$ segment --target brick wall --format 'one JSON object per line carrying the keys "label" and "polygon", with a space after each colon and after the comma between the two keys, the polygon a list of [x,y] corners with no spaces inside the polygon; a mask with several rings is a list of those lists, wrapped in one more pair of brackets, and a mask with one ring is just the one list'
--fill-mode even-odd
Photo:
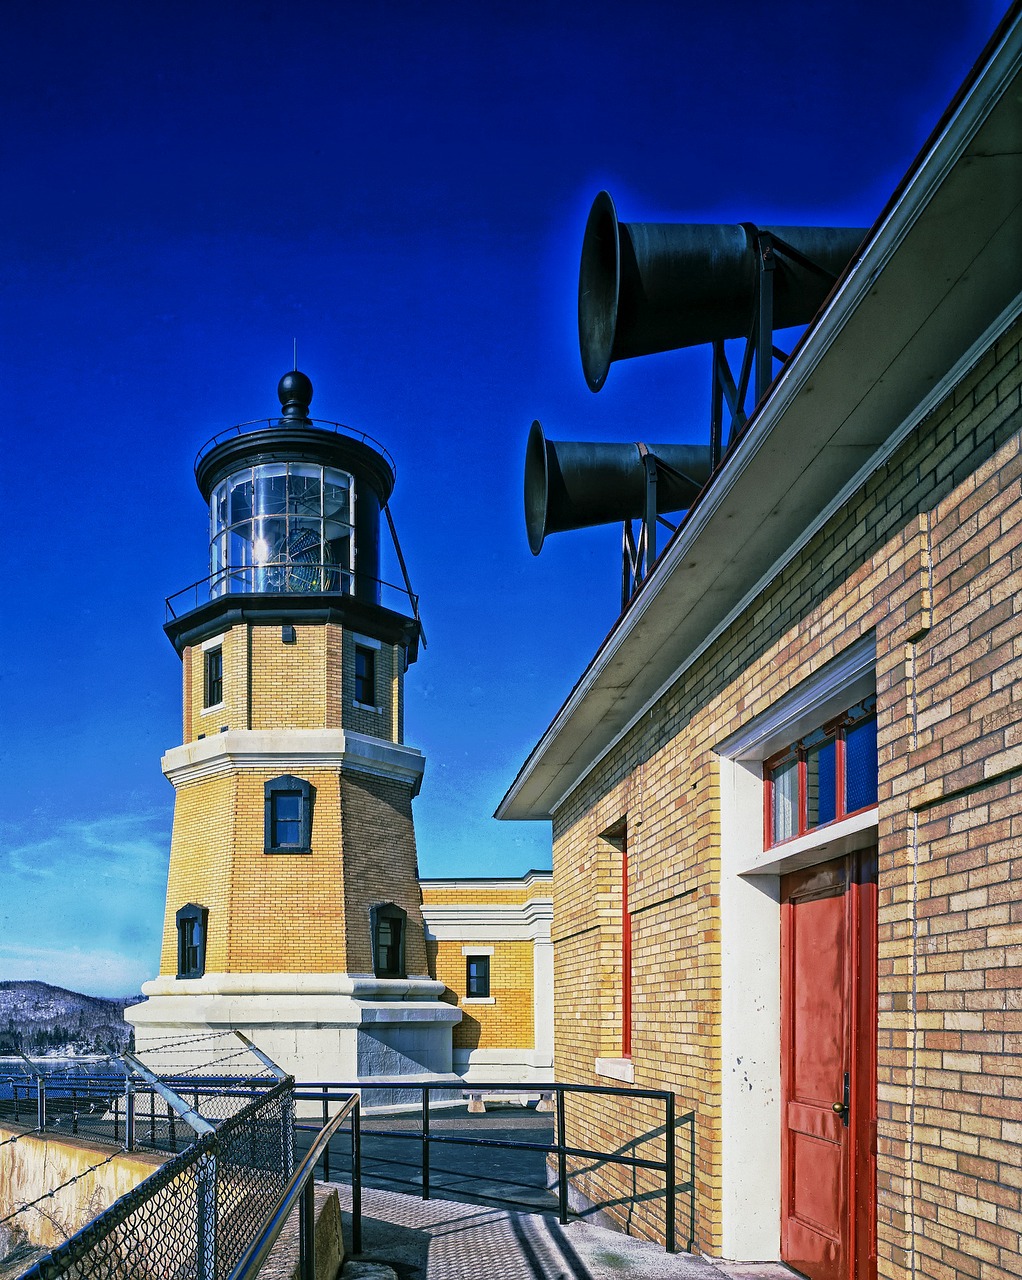
{"label": "brick wall", "polygon": [[339,776],[335,770],[305,770],[302,775],[314,788],[311,854],[264,853],[264,784],[280,770],[246,769],[229,775],[180,786],[177,794],[161,967],[161,973],[174,975],[177,965],[175,911],[190,901],[208,907],[207,972],[372,972],[369,908],[375,903],[394,902],[408,912],[406,963],[409,974],[427,973],[409,789],[407,785],[360,774]]}
{"label": "brick wall", "polygon": [[220,640],[223,659],[223,703],[215,707],[205,708],[205,652],[201,645],[187,648],[183,655],[183,742],[218,733],[221,729],[342,728],[400,743],[403,735],[403,651],[400,646],[384,645],[376,651],[376,709],[367,709],[354,704],[354,635],[335,624],[295,626],[295,643],[283,644],[280,626],[243,624],[229,629]]}
{"label": "brick wall", "polygon": [[409,785],[369,775],[352,773],[341,778],[342,821],[344,833],[344,914],[349,923],[345,966],[348,972],[372,973],[372,964],[369,913],[371,905],[392,902],[408,914],[405,954],[406,970],[409,975],[424,975],[428,973]]}
{"label": "brick wall", "polygon": [[[868,632],[876,632],[880,779],[879,1251],[881,1275],[895,1277],[913,1265],[919,1277],[1017,1275],[1022,1242],[1019,1195],[1022,1118],[1018,1069],[1022,914],[1010,886],[1020,869],[1022,764],[1019,697],[1022,645],[1017,574],[1021,563],[1019,326],[1001,340],[749,607],[570,796],[554,820],[557,1079],[595,1083],[594,1063],[620,1024],[620,964],[615,933],[615,890],[599,835],[622,817],[627,819],[634,949],[634,1084],[675,1089],[681,1109],[696,1110],[696,1246],[713,1255],[720,1249],[719,794],[714,746]],[[589,1105],[576,1116],[579,1134],[600,1143],[621,1140],[620,1114]],[[661,1236],[662,1202],[654,1198],[615,1211],[638,1234]],[[631,1195],[632,1175],[588,1174],[587,1191],[597,1201]]]}
{"label": "brick wall", "polygon": [[303,775],[315,787],[311,854],[264,853],[264,785],[281,771],[255,768],[179,787],[176,800],[161,973],[176,974],[176,909],[190,901],[209,908],[206,968],[208,972],[343,972],[346,933],[342,902],[342,852],[340,791],[337,773],[325,770],[309,770]]}
{"label": "brick wall", "polygon": [[[511,938],[497,934],[485,936],[485,926],[478,925],[487,908],[521,908],[520,924],[523,931],[528,929],[526,910],[530,902],[551,899],[552,879],[549,874],[529,874],[519,881],[497,880],[426,880],[421,883],[423,907],[459,908],[465,924],[463,936],[447,936],[458,928],[445,916],[445,937],[427,942],[431,974],[447,985],[442,1000],[463,1007],[462,1021],[453,1028],[453,1045],[461,1049],[534,1049],[535,1043],[534,999],[535,995],[534,944],[531,938]],[[466,962],[464,949],[493,948],[490,960],[490,993],[494,1004],[463,1003],[466,996]]]}
{"label": "brick wall", "polygon": [[[441,997],[444,1002],[462,1006],[462,1020],[453,1028],[453,1047],[475,1049],[533,1048],[535,1044],[534,1010],[533,945],[531,941],[494,939],[489,941],[430,941],[431,970],[448,988]],[[490,960],[490,994],[494,1004],[463,1003],[466,993],[466,958],[461,950],[465,946],[494,948]]]}

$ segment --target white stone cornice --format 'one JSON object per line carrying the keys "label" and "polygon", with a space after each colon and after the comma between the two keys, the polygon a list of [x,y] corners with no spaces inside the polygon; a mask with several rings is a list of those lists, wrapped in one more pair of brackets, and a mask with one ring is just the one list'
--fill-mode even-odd
{"label": "white stone cornice", "polygon": [[427,937],[432,940],[495,941],[516,940],[549,941],[553,915],[552,899],[533,899],[523,904],[500,904],[470,903],[437,905],[423,904],[422,911]]}
{"label": "white stone cornice", "polygon": [[360,772],[404,782],[411,786],[413,796],[418,793],[425,764],[424,756],[418,750],[367,735],[335,729],[240,730],[235,729],[172,748],[162,758],[163,772],[175,787],[250,769],[296,772],[318,768]]}
{"label": "white stone cornice", "polygon": [[399,979],[379,978],[371,974],[325,973],[224,973],[210,972],[199,978],[185,979],[162,975],[142,985],[142,994],[148,997],[165,996],[344,996],[375,1001],[436,999],[446,990],[445,985],[424,975]]}
{"label": "white stone cornice", "polygon": [[420,884],[429,889],[453,888],[466,891],[472,889],[491,891],[520,891],[523,886],[530,887],[535,884],[552,883],[552,870],[539,870],[533,869],[518,877],[420,877]]}

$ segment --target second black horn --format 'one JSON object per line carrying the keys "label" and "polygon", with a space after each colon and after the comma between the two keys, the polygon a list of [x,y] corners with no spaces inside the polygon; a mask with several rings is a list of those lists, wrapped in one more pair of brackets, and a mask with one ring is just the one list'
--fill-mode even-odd
{"label": "second black horn", "polygon": [[[646,473],[639,444],[547,440],[538,421],[532,423],[527,445],[524,484],[526,526],[531,553],[538,555],[547,534],[642,517],[646,498]],[[658,461],[656,513],[687,510],[710,475],[710,448],[704,445],[649,444],[642,447]]]}

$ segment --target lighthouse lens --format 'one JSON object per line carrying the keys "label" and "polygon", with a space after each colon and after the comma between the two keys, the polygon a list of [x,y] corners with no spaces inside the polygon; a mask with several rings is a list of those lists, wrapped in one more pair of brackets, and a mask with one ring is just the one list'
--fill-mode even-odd
{"label": "lighthouse lens", "polygon": [[244,468],[216,487],[210,498],[210,592],[214,597],[229,592],[349,592],[353,591],[352,477],[345,472],[305,462],[281,461]]}

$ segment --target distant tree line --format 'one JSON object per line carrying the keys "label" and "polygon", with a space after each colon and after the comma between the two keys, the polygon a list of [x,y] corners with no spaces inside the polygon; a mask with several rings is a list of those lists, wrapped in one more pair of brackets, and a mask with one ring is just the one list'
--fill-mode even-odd
{"label": "distant tree line", "polygon": [[38,1023],[19,1027],[10,1016],[4,1029],[0,1029],[0,1056],[23,1053],[29,1056],[65,1051],[77,1054],[118,1054],[133,1047],[134,1031],[126,1024],[119,1026],[106,1025],[89,1027],[81,1017],[76,1024],[68,1025],[59,1021],[45,1024]]}

